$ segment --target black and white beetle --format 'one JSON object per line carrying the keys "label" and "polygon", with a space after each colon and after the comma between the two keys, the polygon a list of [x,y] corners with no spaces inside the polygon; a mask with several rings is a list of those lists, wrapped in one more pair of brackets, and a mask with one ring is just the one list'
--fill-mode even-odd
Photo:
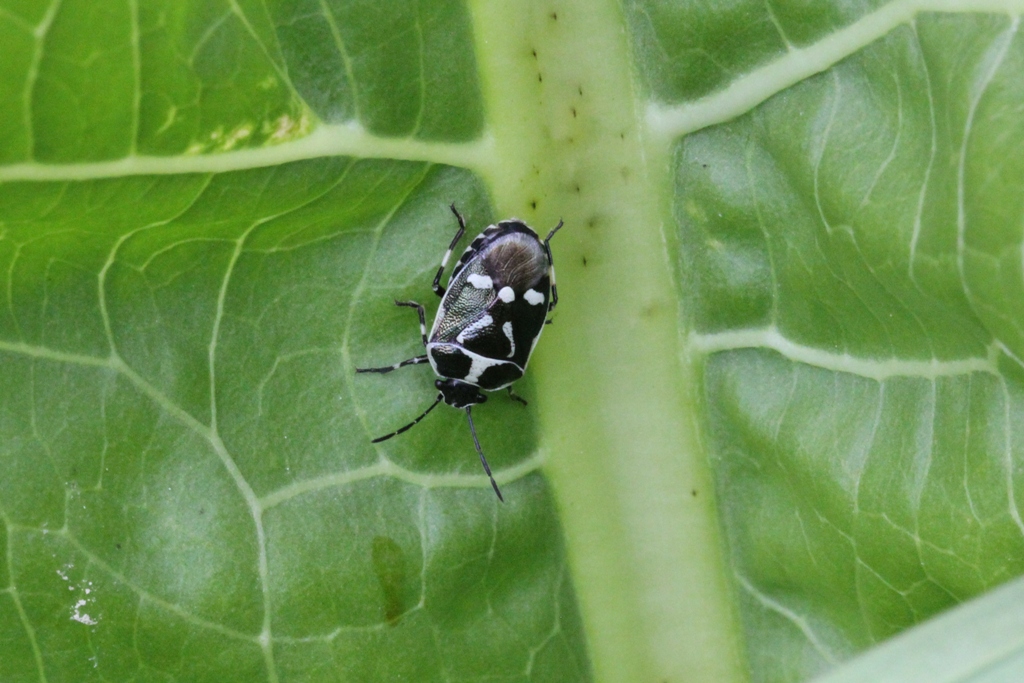
{"label": "black and white beetle", "polygon": [[452,270],[447,289],[439,283],[452,253],[467,228],[463,218],[453,203],[450,207],[460,226],[443,258],[432,285],[441,302],[428,338],[423,305],[410,301],[395,301],[395,305],[416,308],[419,317],[421,337],[427,353],[386,367],[356,369],[357,373],[387,373],[404,366],[429,362],[440,379],[434,381],[439,393],[433,403],[415,420],[395,431],[372,441],[379,443],[406,431],[418,423],[443,400],[447,405],[465,410],[476,449],[494,490],[503,503],[503,498],[484,455],[471,417],[471,407],[488,399],[479,390],[492,391],[507,389],[512,399],[527,403],[511,391],[511,384],[521,377],[543,329],[558,300],[550,241],[563,224],[561,220],[542,242],[530,227],[518,219],[509,219],[488,227],[473,240]]}

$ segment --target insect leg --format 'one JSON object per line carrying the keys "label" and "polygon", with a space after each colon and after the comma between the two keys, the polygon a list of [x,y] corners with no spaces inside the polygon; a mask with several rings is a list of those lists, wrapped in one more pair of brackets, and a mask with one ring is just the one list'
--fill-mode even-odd
{"label": "insect leg", "polygon": [[558,299],[555,272],[552,255],[549,242],[555,234],[564,225],[561,219],[558,224],[548,235],[543,242],[549,263],[549,271],[551,283],[551,288],[552,298],[548,308],[549,312],[553,310],[557,304]]}
{"label": "insect leg", "polygon": [[386,435],[373,439],[370,443],[379,443],[405,432],[418,423],[437,406],[442,399],[442,395],[440,393],[433,403],[419,416],[415,420],[395,431]]}
{"label": "insect leg", "polygon": [[465,408],[474,443],[479,455],[484,469],[490,480],[492,487],[500,501],[505,502],[499,488],[495,481],[489,466],[483,453],[476,433],[474,424],[471,415],[471,405]]}
{"label": "insect leg", "polygon": [[[401,367],[428,362],[428,357],[423,355],[400,362],[390,366],[375,368],[357,368],[356,373],[388,373]],[[415,308],[418,312],[422,342],[425,348],[427,342],[425,316],[424,308],[420,304],[410,301],[407,302],[395,301],[395,306],[401,306]]]}
{"label": "insect leg", "polygon": [[439,297],[443,297],[446,291],[445,287],[440,284],[440,279],[454,249],[464,233],[466,228],[465,222],[462,216],[457,210],[453,202],[449,207],[458,220],[460,227],[450,244],[442,260],[441,264],[433,281],[432,286],[433,290]]}
{"label": "insect leg", "polygon": [[374,373],[385,374],[405,366],[410,365],[420,364],[428,362],[428,358],[426,355],[422,355],[388,366],[373,368],[356,368],[356,373]]}
{"label": "insect leg", "polygon": [[520,403],[525,406],[529,403],[524,399],[518,395],[513,392],[511,386],[506,387],[508,395],[511,399],[516,401]]}
{"label": "insect leg", "polygon": [[424,347],[427,345],[427,339],[425,317],[425,312],[423,306],[413,301],[394,301],[396,306],[416,308],[418,315],[420,324],[421,336]]}

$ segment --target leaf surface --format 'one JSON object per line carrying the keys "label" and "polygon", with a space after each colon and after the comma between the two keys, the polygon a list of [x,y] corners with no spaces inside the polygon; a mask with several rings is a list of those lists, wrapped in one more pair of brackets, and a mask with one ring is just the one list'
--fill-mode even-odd
{"label": "leaf surface", "polygon": [[[635,0],[626,3],[284,2],[7,2],[0,6],[0,273],[5,273],[0,322],[0,679],[4,681],[681,680],[796,681],[826,672],[855,681],[862,650],[921,672],[951,632],[995,633],[1006,613],[981,604],[945,618],[933,649],[916,633],[872,651],[876,644],[1021,574],[1024,548],[1019,489],[1024,398],[1021,69],[1019,2],[688,3]],[[482,474],[462,412],[441,407],[406,435],[371,444],[421,414],[436,394],[428,367],[357,376],[355,368],[387,365],[422,353],[415,314],[394,300],[437,304],[428,284],[456,227],[447,205],[455,202],[473,231],[515,214],[543,233],[565,220],[553,244],[561,302],[518,391],[531,402],[526,410],[498,392],[472,415],[508,503],[499,504]],[[969,680],[997,680],[1020,655],[1011,627],[998,646],[960,646]]]}

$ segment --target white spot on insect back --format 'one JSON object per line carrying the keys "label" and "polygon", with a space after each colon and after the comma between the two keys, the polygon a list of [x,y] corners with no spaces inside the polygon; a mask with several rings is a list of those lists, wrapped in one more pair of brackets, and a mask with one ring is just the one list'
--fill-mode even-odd
{"label": "white spot on insect back", "polygon": [[507,356],[507,357],[511,358],[515,353],[515,343],[513,337],[513,330],[511,321],[506,321],[502,326],[502,330],[507,338],[510,344],[511,349]]}
{"label": "white spot on insect back", "polygon": [[477,332],[488,328],[492,326],[494,321],[490,315],[484,315],[481,319],[463,329],[455,339],[461,344],[465,343],[466,339],[475,337]]}
{"label": "white spot on insect back", "polygon": [[493,280],[488,276],[474,273],[467,276],[467,280],[475,289],[489,289],[493,288]]}
{"label": "white spot on insect back", "polygon": [[515,294],[511,287],[506,286],[499,290],[497,295],[500,300],[506,303],[510,303],[515,300]]}
{"label": "white spot on insect back", "polygon": [[472,359],[471,366],[468,373],[463,381],[473,384],[479,382],[480,378],[484,371],[489,368],[504,363],[501,361],[487,358],[474,354],[470,354]]}
{"label": "white spot on insect back", "polygon": [[528,289],[524,296],[527,302],[532,305],[538,305],[544,302],[545,296],[532,288]]}

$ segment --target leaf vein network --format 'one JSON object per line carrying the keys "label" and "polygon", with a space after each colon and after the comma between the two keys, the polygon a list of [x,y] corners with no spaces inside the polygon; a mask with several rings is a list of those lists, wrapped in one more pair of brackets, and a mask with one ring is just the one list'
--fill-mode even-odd
{"label": "leaf vein network", "polygon": [[[966,237],[966,161],[969,142],[974,125],[974,118],[981,100],[1007,55],[1013,39],[1017,34],[1020,22],[1020,15],[1015,15],[1007,29],[988,50],[986,54],[987,67],[971,85],[970,90],[971,95],[963,131],[957,169],[957,250],[957,266],[960,277],[962,290],[973,307],[979,307],[980,302],[971,289],[965,263],[965,255],[967,250]],[[1010,321],[1016,326],[1016,321]]]}
{"label": "leaf vein network", "polygon": [[757,589],[753,584],[737,571],[735,575],[738,584],[765,609],[778,615],[790,623],[799,630],[810,645],[830,664],[834,664],[839,661],[840,657],[818,637],[812,626],[805,617]]}
{"label": "leaf vein network", "polygon": [[742,329],[710,333],[690,332],[686,345],[688,352],[706,355],[732,350],[761,348],[775,351],[790,360],[811,366],[881,381],[896,377],[914,377],[933,380],[940,377],[967,375],[974,373],[985,373],[1000,377],[999,360],[1005,353],[1004,347],[997,342],[990,343],[986,357],[968,357],[960,359],[927,359],[921,360],[892,357],[865,357],[833,352],[791,341],[775,325],[766,327]]}
{"label": "leaf vein network", "polygon": [[142,175],[178,175],[200,173],[219,173],[281,165],[291,162],[329,157],[350,156],[365,159],[382,159],[427,162],[462,167],[486,176],[497,161],[494,137],[486,134],[475,141],[454,143],[426,141],[409,138],[387,138],[371,134],[356,122],[341,124],[321,124],[306,136],[271,146],[239,149],[215,154],[164,156],[133,155],[105,161],[52,164],[31,161],[0,166],[0,182],[23,181],[62,181],[89,180]]}
{"label": "leaf vein network", "polygon": [[739,117],[776,94],[814,75],[824,71],[902,25],[912,23],[918,14],[929,12],[1014,14],[1016,22],[1020,13],[1024,12],[1024,0],[894,0],[809,46],[792,48],[780,57],[736,78],[725,87],[698,100],[682,104],[650,103],[645,114],[648,132],[657,144]]}
{"label": "leaf vein network", "polygon": [[353,106],[352,118],[356,121],[360,121],[360,97],[359,86],[354,74],[352,63],[352,59],[342,35],[336,18],[325,0],[318,0],[320,10],[329,26],[334,43],[340,54],[345,71],[346,79],[351,90]]}
{"label": "leaf vein network", "polygon": [[[7,542],[5,555],[6,571],[10,581],[10,585],[4,588],[0,588],[0,594],[5,593],[9,595],[17,613],[19,621],[26,635],[32,650],[34,663],[41,683],[48,683],[44,665],[42,653],[34,627],[27,613],[21,600],[20,594],[14,579],[16,575],[11,542]],[[14,527],[1,506],[0,509],[0,518],[6,529],[6,534],[9,538]]]}
{"label": "leaf vein network", "polygon": [[23,94],[24,108],[24,126],[26,131],[28,158],[34,158],[35,152],[35,132],[32,116],[33,92],[38,80],[40,63],[43,57],[46,38],[60,8],[63,0],[52,0],[49,6],[38,24],[34,28],[32,32],[35,39],[35,46],[26,75]]}

